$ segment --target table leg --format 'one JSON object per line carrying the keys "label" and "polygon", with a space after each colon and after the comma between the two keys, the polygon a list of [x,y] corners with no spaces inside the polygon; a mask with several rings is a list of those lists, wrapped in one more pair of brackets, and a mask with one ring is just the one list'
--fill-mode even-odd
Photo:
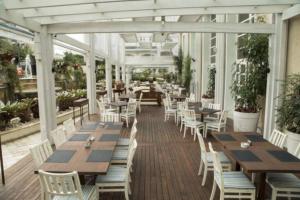
{"label": "table leg", "polygon": [[258,194],[256,199],[259,200],[265,199],[265,195],[266,183],[266,173],[264,172],[262,173],[260,173],[260,179],[259,184],[258,191],[257,195]]}
{"label": "table leg", "polygon": [[83,114],[82,108],[84,107],[80,106],[80,121],[82,126]]}
{"label": "table leg", "polygon": [[201,122],[205,121],[204,120],[204,116],[205,115],[201,114]]}
{"label": "table leg", "polygon": [[1,170],[2,184],[5,185],[5,180],[4,167],[3,160],[2,149],[1,138],[1,134],[0,137],[0,156]]}
{"label": "table leg", "polygon": [[73,114],[74,126],[75,124],[75,107],[73,105]]}

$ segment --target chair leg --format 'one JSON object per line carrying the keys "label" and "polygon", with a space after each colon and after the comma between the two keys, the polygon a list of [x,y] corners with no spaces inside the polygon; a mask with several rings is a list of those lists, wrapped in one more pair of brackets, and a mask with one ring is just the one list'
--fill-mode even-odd
{"label": "chair leg", "polygon": [[220,200],[224,200],[224,192],[222,190],[220,193]]}
{"label": "chair leg", "polygon": [[131,187],[129,182],[128,185],[128,194],[131,195]]}
{"label": "chair leg", "polygon": [[186,131],[187,127],[185,125],[184,129],[184,133],[183,137],[184,139],[186,135]]}
{"label": "chair leg", "polygon": [[198,173],[199,176],[202,174],[203,162],[204,161],[200,160],[200,165]]}
{"label": "chair leg", "polygon": [[207,172],[208,170],[206,165],[204,169],[204,174],[202,182],[202,186],[204,186],[206,182],[207,174]]}
{"label": "chair leg", "polygon": [[251,180],[253,184],[255,181],[256,174],[254,173],[251,174]]}
{"label": "chair leg", "polygon": [[196,141],[196,131],[194,131],[194,141]]}
{"label": "chair leg", "polygon": [[215,195],[216,189],[216,183],[217,182],[213,181],[213,185],[211,194],[210,199],[211,200],[213,200]]}
{"label": "chair leg", "polygon": [[182,132],[182,129],[184,125],[182,121],[180,127],[180,132]]}
{"label": "chair leg", "polygon": [[125,199],[128,200],[129,200],[128,188],[126,188],[125,191]]}
{"label": "chair leg", "polygon": [[130,119],[126,118],[127,128],[129,127],[129,120]]}
{"label": "chair leg", "polygon": [[277,191],[274,189],[272,189],[271,200],[276,200],[277,198]]}

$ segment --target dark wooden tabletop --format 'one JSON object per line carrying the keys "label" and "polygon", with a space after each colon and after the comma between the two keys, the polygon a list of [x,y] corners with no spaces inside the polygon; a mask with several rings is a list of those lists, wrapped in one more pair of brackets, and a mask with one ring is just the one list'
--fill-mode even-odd
{"label": "dark wooden tabletop", "polygon": [[181,99],[179,100],[183,99],[185,99],[188,98],[184,95],[172,95],[171,93],[170,98],[173,99]]}
{"label": "dark wooden tabletop", "polygon": [[119,101],[117,102],[113,102],[109,103],[109,105],[118,107],[123,106],[127,106],[128,103],[125,101]]}
{"label": "dark wooden tabletop", "polygon": [[195,113],[197,115],[208,115],[216,113],[222,111],[220,110],[219,110],[207,108],[194,107]]}
{"label": "dark wooden tabletop", "polygon": [[136,94],[121,94],[119,97],[120,100],[128,100],[130,98],[136,98]]}
{"label": "dark wooden tabletop", "polygon": [[[273,151],[285,154],[286,151],[272,144],[266,140],[260,139],[257,141],[252,140],[250,148],[243,148],[240,146],[241,142],[246,142],[250,138],[246,136],[252,135],[262,137],[262,136],[256,133],[229,132],[231,133],[214,133],[212,134],[215,139],[223,145],[225,154],[232,160],[238,163],[245,171],[250,172],[279,172],[300,173],[300,160],[292,161],[282,161],[277,158],[269,152]],[[249,151],[260,160],[252,161],[242,160],[233,153],[236,151]],[[227,137],[224,142],[224,138],[219,137],[223,135],[230,135],[235,141]]]}
{"label": "dark wooden tabletop", "polygon": [[[50,172],[60,173],[64,173],[73,171],[77,171],[81,175],[89,175],[102,174],[106,174],[110,164],[111,158],[107,161],[99,162],[89,162],[87,161],[89,157],[94,150],[110,150],[112,153],[116,147],[117,141],[100,140],[103,135],[120,135],[121,129],[115,129],[111,130],[106,128],[100,128],[95,131],[88,131],[82,132],[82,131],[74,133],[74,135],[82,135],[87,134],[90,136],[94,136],[95,138],[90,147],[91,148],[85,148],[87,141],[83,140],[84,141],[74,141],[70,140],[70,139],[60,146],[58,148],[54,153],[60,150],[70,150],[75,152],[69,161],[64,163],[52,162],[47,162],[47,161],[40,166],[39,169]],[[37,173],[38,169],[34,172]]]}

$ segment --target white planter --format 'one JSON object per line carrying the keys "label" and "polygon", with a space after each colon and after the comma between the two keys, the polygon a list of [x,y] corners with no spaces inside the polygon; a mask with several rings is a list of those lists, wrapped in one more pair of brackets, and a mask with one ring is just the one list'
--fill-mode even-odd
{"label": "white planter", "polygon": [[288,151],[289,152],[293,154],[294,154],[297,147],[300,142],[300,134],[297,134],[286,130],[285,132],[287,133],[287,142],[286,144]]}
{"label": "white planter", "polygon": [[233,113],[234,125],[234,131],[237,132],[256,132],[257,130],[257,126],[259,118],[259,113],[246,113],[234,111]]}
{"label": "white planter", "polygon": [[201,99],[202,107],[209,107],[207,106],[211,103],[214,103],[214,98],[203,98]]}

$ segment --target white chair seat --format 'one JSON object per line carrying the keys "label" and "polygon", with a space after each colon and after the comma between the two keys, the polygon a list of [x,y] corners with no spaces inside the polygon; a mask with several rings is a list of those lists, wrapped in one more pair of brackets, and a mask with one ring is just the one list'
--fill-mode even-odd
{"label": "white chair seat", "polygon": [[[231,162],[228,157],[223,153],[225,152],[218,152],[221,164],[222,163],[226,163],[230,164]],[[213,164],[213,156],[211,152],[207,152],[206,155],[207,162]]]}
{"label": "white chair seat", "polygon": [[[86,200],[93,199],[92,196],[92,195],[96,190],[95,186],[91,185],[81,185],[83,195],[83,199]],[[71,200],[78,199],[74,196],[60,196],[56,195],[53,199],[54,200]]]}
{"label": "white chair seat", "polygon": [[116,170],[107,171],[109,172],[105,175],[98,175],[95,182],[96,184],[101,183],[120,183],[125,182],[126,178],[126,169],[125,167],[125,172],[121,170],[120,171]]}
{"label": "white chair seat", "polygon": [[235,171],[233,172],[223,172],[224,184],[224,188],[227,189],[255,189],[255,187],[251,182],[245,175],[243,172],[239,172]]}
{"label": "white chair seat", "polygon": [[204,126],[204,123],[202,122],[197,121],[193,121],[185,120],[185,125],[188,126]]}
{"label": "white chair seat", "polygon": [[300,179],[296,177],[294,178],[296,179],[289,179],[291,178],[286,179],[282,178],[283,179],[277,178],[273,178],[273,179],[271,178],[266,181],[270,184],[270,186],[278,189],[281,190],[285,188],[299,188],[299,193],[300,191]]}
{"label": "white chair seat", "polygon": [[117,146],[129,146],[130,140],[129,138],[119,138],[117,142]]}
{"label": "white chair seat", "polygon": [[297,176],[291,173],[267,173],[267,180],[272,179],[274,180],[279,179],[284,181],[285,180],[291,180],[289,179],[293,180],[300,179]]}
{"label": "white chair seat", "polygon": [[[206,125],[207,127],[218,128],[219,126],[219,122],[207,122]],[[222,127],[226,125],[223,123],[221,123],[220,126],[222,126]]]}
{"label": "white chair seat", "polygon": [[176,109],[170,109],[166,110],[166,112],[171,113],[176,113]]}
{"label": "white chair seat", "polygon": [[127,160],[129,151],[128,150],[118,149],[116,150],[115,150],[112,156],[112,160]]}
{"label": "white chair seat", "polygon": [[120,116],[123,117],[131,116],[135,116],[135,112],[131,112],[125,113],[127,112],[124,112],[120,113]]}

